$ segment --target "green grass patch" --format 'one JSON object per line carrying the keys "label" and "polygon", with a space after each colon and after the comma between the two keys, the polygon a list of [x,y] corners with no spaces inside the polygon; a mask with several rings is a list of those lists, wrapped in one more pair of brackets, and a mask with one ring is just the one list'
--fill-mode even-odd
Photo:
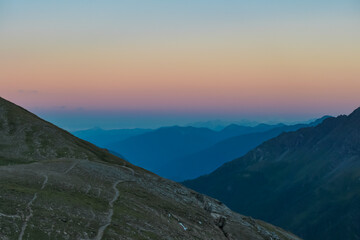
{"label": "green grass patch", "polygon": [[74,207],[84,208],[88,207],[95,210],[96,211],[102,211],[100,212],[108,211],[108,202],[97,198],[91,197],[87,195],[80,192],[74,191],[58,189],[53,187],[51,188],[46,188],[40,191],[39,192],[38,196],[42,199],[46,199],[46,201],[50,201],[56,203],[60,202],[62,205],[66,205]]}
{"label": "green grass patch", "polygon": [[5,127],[5,121],[2,119],[0,119],[0,131],[4,129]]}
{"label": "green grass patch", "polygon": [[[14,165],[25,164],[29,164],[34,162],[36,161],[32,161],[21,159],[9,158],[0,156],[0,166]],[[1,145],[0,148],[1,150]]]}
{"label": "green grass patch", "polygon": [[29,194],[33,194],[38,191],[38,186],[31,185],[27,186],[22,184],[11,182],[0,182],[0,188],[2,192],[6,191],[10,193],[21,193],[21,194],[25,193]]}

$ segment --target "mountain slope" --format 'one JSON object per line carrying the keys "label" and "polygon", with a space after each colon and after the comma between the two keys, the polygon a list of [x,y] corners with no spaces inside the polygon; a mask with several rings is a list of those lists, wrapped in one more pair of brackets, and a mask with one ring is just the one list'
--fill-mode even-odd
{"label": "mountain slope", "polygon": [[360,108],[348,116],[340,116],[336,118],[328,118],[316,127],[303,128],[295,132],[284,133],[277,137],[262,144],[243,157],[227,163],[212,173],[194,180],[185,182],[185,185],[196,190],[222,200],[234,210],[260,218],[290,230],[307,239],[360,239],[360,204]]}
{"label": "mountain slope", "polygon": [[[244,129],[243,134],[238,136],[228,138],[213,145],[208,148],[193,154],[177,159],[164,166],[159,172],[164,173],[163,177],[169,178],[176,181],[182,181],[195,178],[205,174],[211,173],[223,164],[234,159],[242,156],[265,141],[275,137],[284,132],[294,131],[301,128],[309,126],[314,126],[322,122],[327,116],[308,124],[297,124],[288,126],[283,124],[275,125],[278,126],[261,124],[254,128],[250,128]],[[241,128],[241,126],[234,126],[230,125],[225,131],[236,130],[233,128]]]}
{"label": "mountain slope", "polygon": [[234,213],[218,201],[197,193],[176,183],[157,176],[147,171],[132,165],[91,144],[79,139],[0,97],[0,239],[93,239],[97,240],[102,239],[299,239],[291,234],[269,224]]}

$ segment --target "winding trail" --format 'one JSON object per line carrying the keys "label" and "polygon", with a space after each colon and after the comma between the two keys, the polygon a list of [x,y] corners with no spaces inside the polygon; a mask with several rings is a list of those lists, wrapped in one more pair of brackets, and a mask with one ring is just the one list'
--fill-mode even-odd
{"label": "winding trail", "polygon": [[92,215],[92,219],[91,217],[92,220],[95,219],[96,216],[93,210],[90,210],[90,211]]}
{"label": "winding trail", "polygon": [[20,218],[20,216],[18,215],[11,215],[0,213],[0,217],[14,218]]}
{"label": "winding trail", "polygon": [[64,173],[64,174],[68,174],[79,162],[80,161],[74,161],[74,162]]}
{"label": "winding trail", "polygon": [[[33,202],[37,199],[37,195],[38,193],[36,192],[33,197],[27,204],[27,208],[26,208],[29,212],[29,214],[25,217],[25,221],[23,223],[20,234],[19,235],[18,240],[22,240],[26,229],[29,221],[30,219],[33,215],[33,210],[31,206],[32,206]],[[44,189],[48,181],[48,176],[46,175],[44,175],[44,180],[41,187],[41,190]]]}
{"label": "winding trail", "polygon": [[124,165],[119,167],[129,170],[132,174],[133,177],[135,173],[135,171],[131,168],[127,167]]}
{"label": "winding trail", "polygon": [[98,190],[97,197],[100,197],[102,190],[101,188],[97,188]]}
{"label": "winding trail", "polygon": [[98,231],[97,235],[94,240],[101,240],[103,236],[104,232],[109,225],[110,225],[112,221],[113,211],[113,206],[119,196],[119,190],[117,189],[117,185],[120,183],[125,182],[127,181],[119,180],[115,182],[114,183],[112,187],[115,193],[113,197],[109,202],[109,208],[110,206],[109,212],[106,218],[106,223],[99,228]]}
{"label": "winding trail", "polygon": [[[86,225],[86,227],[87,229],[90,225],[92,220],[93,221],[94,220],[96,216],[93,210],[91,208],[90,212],[92,216],[91,217]],[[87,233],[85,232],[83,233],[87,235]],[[89,240],[88,236],[86,239]]]}
{"label": "winding trail", "polygon": [[45,180],[44,181],[42,185],[41,189],[42,191],[45,187],[48,181],[48,176],[46,175],[44,175]]}
{"label": "winding trail", "polygon": [[29,213],[26,217],[22,227],[21,230],[20,234],[18,239],[21,240],[22,240],[24,233],[27,227],[28,222],[33,215],[33,211],[31,207],[33,203],[36,199],[37,197],[37,193],[35,193],[33,197],[27,205],[27,209],[29,212]]}
{"label": "winding trail", "polygon": [[88,184],[85,191],[85,194],[88,194],[91,189],[92,188],[90,184]]}

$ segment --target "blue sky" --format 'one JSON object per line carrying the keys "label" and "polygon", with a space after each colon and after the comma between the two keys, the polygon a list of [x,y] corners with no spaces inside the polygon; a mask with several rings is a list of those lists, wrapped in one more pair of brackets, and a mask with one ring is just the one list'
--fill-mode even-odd
{"label": "blue sky", "polygon": [[39,1],[0,0],[0,95],[64,127],[70,128],[103,127],[148,127],[218,119],[233,121],[244,118],[260,121],[285,121],[304,120],[330,114],[349,113],[360,104],[358,90],[360,86],[360,2],[356,0],[292,0],[254,0],[250,1],[218,0],[145,0],[141,1],[129,0],[94,1],[88,0]]}

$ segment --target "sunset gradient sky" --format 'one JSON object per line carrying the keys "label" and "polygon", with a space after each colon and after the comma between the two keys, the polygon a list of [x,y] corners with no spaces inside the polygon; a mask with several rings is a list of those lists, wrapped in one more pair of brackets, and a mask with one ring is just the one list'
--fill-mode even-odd
{"label": "sunset gradient sky", "polygon": [[173,0],[108,0],[101,1],[83,0],[65,0],[61,1],[43,0],[0,0],[0,96],[27,108],[66,128],[72,129],[94,125],[106,127],[144,127],[216,119],[232,120],[245,118],[259,121],[280,120],[303,120],[329,114],[348,113],[360,105],[360,2],[356,0]]}

